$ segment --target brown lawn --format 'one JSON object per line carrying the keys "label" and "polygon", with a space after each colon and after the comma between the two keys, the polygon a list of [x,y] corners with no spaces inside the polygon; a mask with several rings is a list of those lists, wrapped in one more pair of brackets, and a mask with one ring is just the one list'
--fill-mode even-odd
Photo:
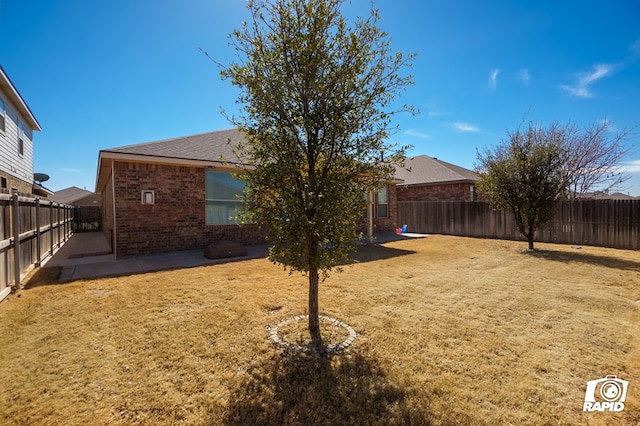
{"label": "brown lawn", "polygon": [[[306,311],[306,277],[289,274],[264,259],[198,268],[50,285],[52,271],[42,270],[31,280],[32,286],[0,303],[0,418],[3,424],[328,424],[426,424],[439,425],[640,424],[640,252],[598,248],[539,244],[537,253],[526,252],[526,243],[438,236],[362,248],[358,262],[321,284],[320,301],[322,314],[347,322],[359,333],[351,347],[332,356],[308,355],[285,351],[269,340],[269,327]],[[623,412],[586,413],[582,411],[586,382],[612,374],[630,382]]]}

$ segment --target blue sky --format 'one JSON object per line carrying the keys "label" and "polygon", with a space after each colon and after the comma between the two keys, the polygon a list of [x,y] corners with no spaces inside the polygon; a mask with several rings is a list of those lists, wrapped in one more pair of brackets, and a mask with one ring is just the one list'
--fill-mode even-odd
{"label": "blue sky", "polygon": [[[220,108],[234,112],[237,92],[228,81],[221,81],[217,67],[198,50],[202,48],[217,60],[226,64],[234,57],[226,36],[249,17],[242,0],[0,0],[0,62],[44,129],[35,133],[35,170],[52,176],[46,184],[52,191],[74,186],[94,190],[98,150],[227,128],[231,125],[220,115]],[[419,54],[412,69],[416,83],[404,93],[401,102],[414,105],[422,114],[397,116],[396,122],[402,129],[392,138],[401,144],[413,144],[412,155],[425,154],[469,168],[475,167],[476,148],[491,147],[518,125],[529,110],[527,120],[546,125],[556,120],[586,125],[607,118],[614,128],[640,126],[640,3],[636,0],[587,1],[475,1],[377,0],[375,4],[382,16],[380,26],[390,34],[394,50]],[[624,192],[640,197],[640,148],[622,165],[634,175]],[[348,16],[368,14],[370,0],[354,0],[343,9]],[[640,135],[629,141],[639,145]]]}

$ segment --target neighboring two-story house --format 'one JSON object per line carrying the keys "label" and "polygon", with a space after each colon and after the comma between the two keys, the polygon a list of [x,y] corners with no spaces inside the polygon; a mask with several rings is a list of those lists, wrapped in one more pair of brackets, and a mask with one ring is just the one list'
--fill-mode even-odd
{"label": "neighboring two-story house", "polygon": [[33,114],[1,66],[0,67],[0,192],[9,193],[17,192],[25,194],[47,195],[47,191],[38,184],[34,184],[34,165],[33,132],[42,130]]}

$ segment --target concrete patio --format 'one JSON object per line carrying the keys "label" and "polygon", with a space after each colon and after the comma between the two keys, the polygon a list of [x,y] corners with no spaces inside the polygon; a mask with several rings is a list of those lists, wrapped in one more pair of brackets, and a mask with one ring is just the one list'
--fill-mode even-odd
{"label": "concrete patio", "polygon": [[[129,257],[117,259],[111,252],[110,242],[102,232],[83,232],[73,234],[67,242],[51,257],[44,260],[42,267],[61,267],[60,281],[68,281],[113,276],[120,276],[169,269],[177,269],[239,261],[266,257],[268,253],[268,245],[246,246],[248,255],[221,259],[209,259],[204,256],[204,249]],[[426,236],[421,234],[390,234],[378,234],[374,243],[381,243],[408,238],[418,238]]]}

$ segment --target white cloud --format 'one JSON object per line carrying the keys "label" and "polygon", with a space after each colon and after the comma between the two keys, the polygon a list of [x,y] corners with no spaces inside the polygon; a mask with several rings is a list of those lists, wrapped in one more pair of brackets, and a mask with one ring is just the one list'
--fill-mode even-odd
{"label": "white cloud", "polygon": [[499,73],[499,69],[495,69],[490,72],[489,82],[488,80],[490,90],[493,91],[496,89],[497,83],[497,77]]}
{"label": "white cloud", "polygon": [[632,173],[640,173],[640,159],[636,160],[634,160],[626,162],[622,164],[621,169],[627,172]]}
{"label": "white cloud", "polygon": [[479,128],[470,124],[463,122],[456,122],[452,124],[458,131],[465,132],[480,132]]}
{"label": "white cloud", "polygon": [[528,69],[520,69],[517,74],[517,78],[526,86],[528,86],[530,82],[531,78],[530,74]]}
{"label": "white cloud", "polygon": [[614,66],[610,64],[598,64],[593,67],[591,71],[578,74],[578,79],[574,85],[561,85],[561,88],[568,92],[572,96],[584,98],[590,98],[595,96],[592,93],[589,86],[599,80],[612,74],[614,70]]}
{"label": "white cloud", "polygon": [[408,129],[410,130],[405,131],[405,135],[418,137],[423,139],[427,139],[431,137],[430,135],[418,132],[412,129]]}
{"label": "white cloud", "polygon": [[629,47],[629,50],[633,52],[635,52],[640,51],[640,37],[633,42]]}
{"label": "white cloud", "polygon": [[71,173],[80,173],[80,170],[73,168],[59,168],[58,170]]}

